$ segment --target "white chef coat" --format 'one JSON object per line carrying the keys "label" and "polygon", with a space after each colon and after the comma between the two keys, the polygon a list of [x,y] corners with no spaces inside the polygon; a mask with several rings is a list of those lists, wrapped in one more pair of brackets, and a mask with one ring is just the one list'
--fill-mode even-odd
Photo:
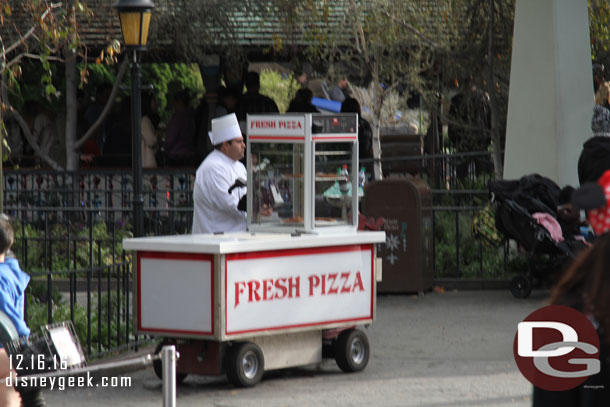
{"label": "white chef coat", "polygon": [[193,194],[194,208],[192,234],[201,233],[230,232],[247,231],[246,212],[237,210],[237,205],[240,199],[246,194],[247,187],[233,188],[231,195],[227,192],[239,177],[246,181],[247,173],[245,166],[240,162],[232,159],[215,148],[205,159],[197,170]]}

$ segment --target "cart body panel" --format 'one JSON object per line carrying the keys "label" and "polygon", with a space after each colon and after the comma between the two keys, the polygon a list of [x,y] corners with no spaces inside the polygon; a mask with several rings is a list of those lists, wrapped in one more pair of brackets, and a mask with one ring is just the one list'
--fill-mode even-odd
{"label": "cart body panel", "polygon": [[353,232],[345,234],[296,236],[260,235],[231,234],[218,236],[201,235],[149,238],[125,239],[125,249],[137,250],[134,288],[136,327],[138,333],[176,338],[209,339],[221,341],[325,329],[371,323],[375,317],[376,287],[375,244],[384,241],[384,232]]}

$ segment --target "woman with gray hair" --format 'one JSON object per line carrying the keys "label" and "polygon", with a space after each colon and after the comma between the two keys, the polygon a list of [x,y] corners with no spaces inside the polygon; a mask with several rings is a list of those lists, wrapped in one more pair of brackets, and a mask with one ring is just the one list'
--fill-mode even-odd
{"label": "woman with gray hair", "polygon": [[595,104],[591,124],[592,131],[594,136],[610,136],[610,82],[604,82],[599,87],[595,96]]}

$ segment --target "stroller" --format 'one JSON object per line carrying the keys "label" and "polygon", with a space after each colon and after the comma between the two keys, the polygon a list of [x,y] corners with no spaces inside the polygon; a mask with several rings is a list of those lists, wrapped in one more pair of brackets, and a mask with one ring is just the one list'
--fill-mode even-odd
{"label": "stroller", "polygon": [[496,206],[495,220],[497,229],[508,239],[513,239],[526,251],[528,268],[521,274],[512,278],[510,287],[512,295],[517,298],[527,298],[530,294],[535,283],[554,283],[568,262],[576,258],[579,251],[586,247],[586,243],[571,236],[566,236],[563,241],[553,237],[549,229],[539,223],[533,215],[537,213],[546,218],[550,223],[554,222],[560,230],[556,211],[560,189],[552,180],[538,175],[529,175],[515,181],[490,181],[489,186],[492,201]]}

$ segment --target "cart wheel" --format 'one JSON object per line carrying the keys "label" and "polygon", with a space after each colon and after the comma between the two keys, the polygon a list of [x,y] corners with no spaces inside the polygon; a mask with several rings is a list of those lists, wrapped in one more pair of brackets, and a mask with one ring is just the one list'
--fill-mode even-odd
{"label": "cart wheel", "polygon": [[532,284],[529,279],[523,276],[515,276],[511,281],[510,287],[512,295],[516,298],[527,298],[531,294],[532,288]]}
{"label": "cart wheel", "polygon": [[335,359],[338,366],[345,372],[356,372],[361,371],[367,366],[370,353],[370,347],[368,339],[364,332],[356,329],[352,329],[341,332],[335,344]]}
{"label": "cart wheel", "polygon": [[258,383],[262,378],[264,370],[264,357],[262,351],[258,345],[250,342],[236,343],[229,351],[226,357],[226,363],[225,367],[228,380],[237,387],[251,387]]}
{"label": "cart wheel", "polygon": [[[162,362],[160,358],[153,360],[153,369],[157,377],[161,380],[163,379],[163,373]],[[180,384],[184,381],[187,376],[187,373],[176,373],[176,384]],[[164,346],[173,343],[164,341],[164,342],[159,343],[155,349],[155,355],[159,354]]]}

